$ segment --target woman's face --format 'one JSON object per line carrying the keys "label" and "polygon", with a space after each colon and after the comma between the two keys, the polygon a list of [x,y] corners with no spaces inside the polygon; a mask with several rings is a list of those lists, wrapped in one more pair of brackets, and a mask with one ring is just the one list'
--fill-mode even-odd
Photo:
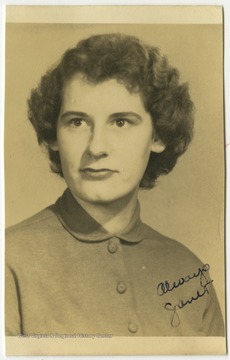
{"label": "woman's face", "polygon": [[91,203],[103,203],[115,201],[137,190],[146,168],[151,151],[160,152],[164,150],[164,145],[154,139],[154,130],[150,116],[146,111],[138,94],[132,94],[122,85],[115,80],[110,80],[94,85],[88,82],[80,75],[76,75],[64,86],[63,99],[57,125],[57,143],[51,147],[59,151],[62,169],[66,183],[75,197]]}

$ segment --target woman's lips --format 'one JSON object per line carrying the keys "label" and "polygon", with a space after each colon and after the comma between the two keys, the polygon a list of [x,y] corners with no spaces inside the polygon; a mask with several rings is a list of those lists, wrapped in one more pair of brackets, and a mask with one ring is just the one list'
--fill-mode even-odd
{"label": "woman's lips", "polygon": [[84,168],[80,170],[82,177],[88,180],[101,180],[109,178],[115,173],[119,172],[117,171],[105,168],[98,169],[90,168]]}

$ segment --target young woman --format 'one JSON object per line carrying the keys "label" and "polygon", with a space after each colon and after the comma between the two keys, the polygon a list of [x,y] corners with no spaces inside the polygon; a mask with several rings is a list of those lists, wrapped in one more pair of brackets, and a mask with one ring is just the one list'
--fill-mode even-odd
{"label": "young woman", "polygon": [[44,75],[39,86],[32,91],[29,101],[29,118],[37,134],[38,140],[48,151],[52,170],[64,178],[68,188],[57,202],[29,219],[7,230],[6,247],[6,335],[31,334],[71,334],[75,333],[96,334],[110,334],[114,336],[223,336],[224,332],[222,316],[209,273],[209,264],[204,264],[189,250],[181,244],[160,234],[140,221],[138,195],[139,188],[152,188],[160,175],[169,173],[175,165],[179,156],[185,152],[192,138],[193,124],[193,106],[186,84],[180,84],[178,71],[169,65],[165,56],[161,55],[158,49],[143,43],[137,38],[120,34],[95,35],[79,42],[75,48],[66,51],[59,64]]}

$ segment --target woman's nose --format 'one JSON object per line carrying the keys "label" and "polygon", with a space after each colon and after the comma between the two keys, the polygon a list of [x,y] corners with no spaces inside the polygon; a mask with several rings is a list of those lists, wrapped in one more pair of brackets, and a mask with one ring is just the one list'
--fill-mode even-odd
{"label": "woman's nose", "polygon": [[96,157],[102,157],[107,156],[109,152],[108,135],[107,133],[106,135],[106,130],[104,127],[94,126],[92,129],[88,145],[88,149],[87,149],[91,156]]}

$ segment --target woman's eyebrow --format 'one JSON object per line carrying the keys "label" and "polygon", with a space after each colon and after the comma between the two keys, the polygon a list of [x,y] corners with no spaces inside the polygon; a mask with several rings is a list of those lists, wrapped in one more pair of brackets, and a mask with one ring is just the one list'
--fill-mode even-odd
{"label": "woman's eyebrow", "polygon": [[61,115],[61,119],[65,119],[67,117],[74,116],[83,117],[87,118],[85,117],[89,117],[89,115],[83,112],[73,111],[68,111],[66,112]]}
{"label": "woman's eyebrow", "polygon": [[[121,118],[133,118],[138,121],[142,121],[142,117],[137,113],[133,112],[115,112],[117,113],[112,113],[109,117],[110,119]],[[89,116],[87,113],[78,111],[65,111],[61,116],[61,120],[64,120],[69,117],[74,116],[85,118],[89,118]]]}
{"label": "woman's eyebrow", "polygon": [[119,112],[111,114],[110,118],[114,118],[123,117],[123,118],[127,117],[131,117],[136,119],[140,121],[142,121],[142,117],[138,114],[134,112]]}

